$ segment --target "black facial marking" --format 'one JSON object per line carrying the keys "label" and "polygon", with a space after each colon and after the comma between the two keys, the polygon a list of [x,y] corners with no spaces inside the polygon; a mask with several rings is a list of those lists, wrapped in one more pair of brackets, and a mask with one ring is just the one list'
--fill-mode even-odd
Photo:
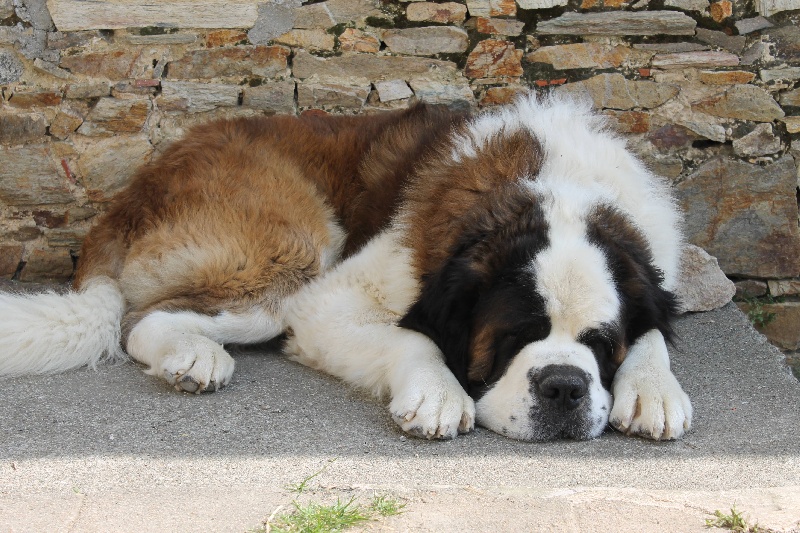
{"label": "black facial marking", "polygon": [[653,329],[658,329],[669,342],[674,337],[672,323],[677,315],[677,299],[673,294],[660,287],[664,275],[654,265],[652,253],[646,240],[639,231],[624,214],[610,206],[597,206],[587,219],[587,235],[590,241],[604,251],[613,279],[621,299],[622,306],[620,322],[625,335],[624,342],[629,346],[643,334]]}
{"label": "black facial marking", "polygon": [[612,380],[619,365],[616,355],[619,350],[623,349],[621,345],[624,333],[616,325],[606,325],[599,328],[595,328],[583,331],[578,337],[578,341],[588,347],[593,353],[598,366],[601,383],[606,390],[610,390]]}
{"label": "black facial marking", "polygon": [[500,321],[502,336],[495,339],[494,349],[506,354],[492,364],[492,375],[499,371],[498,380],[516,350],[549,331],[550,325],[543,308],[541,297],[535,293],[531,277],[524,274],[524,268],[548,242],[547,235],[548,227],[542,210],[529,191],[515,184],[493,192],[483,203],[465,216],[463,235],[451,250],[449,258],[440,269],[423,278],[423,287],[419,299],[399,322],[400,326],[420,332],[431,338],[443,352],[448,366],[465,389],[469,391],[470,346],[478,312],[486,313],[488,309],[509,309]]}

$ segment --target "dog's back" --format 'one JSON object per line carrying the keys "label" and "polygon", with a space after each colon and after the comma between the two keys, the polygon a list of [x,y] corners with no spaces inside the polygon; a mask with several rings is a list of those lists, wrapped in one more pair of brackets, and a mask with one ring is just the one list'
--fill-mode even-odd
{"label": "dog's back", "polygon": [[[65,295],[0,295],[0,375],[55,372],[124,356],[119,347],[143,318],[157,312],[188,312],[208,317],[223,314],[246,315],[245,324],[219,326],[235,329],[237,342],[259,341],[277,335],[283,328],[281,302],[298,288],[362,246],[387,223],[395,209],[410,168],[459,117],[446,109],[422,104],[403,111],[356,117],[320,115],[263,117],[214,122],[196,127],[137,172],[128,187],[118,194],[84,241],[73,285],[75,290]],[[220,332],[215,342],[227,342],[227,336]]]}

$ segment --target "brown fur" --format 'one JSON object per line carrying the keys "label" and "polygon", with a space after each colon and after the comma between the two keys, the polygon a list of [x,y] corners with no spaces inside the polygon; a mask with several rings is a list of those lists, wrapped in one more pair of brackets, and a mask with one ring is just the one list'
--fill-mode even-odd
{"label": "brown fur", "polygon": [[541,147],[537,139],[529,132],[523,130],[493,137],[479,152],[477,158],[466,158],[459,163],[453,162],[450,153],[452,146],[443,146],[427,160],[427,164],[415,179],[413,187],[409,188],[408,203],[410,225],[405,244],[415,251],[415,267],[421,276],[428,275],[437,270],[450,254],[457,240],[463,236],[468,214],[478,205],[489,202],[498,195],[508,194],[509,188],[522,176],[535,177],[539,172],[542,161]]}
{"label": "brown fur", "polygon": [[[115,197],[109,209],[84,242],[74,283],[78,289],[91,277],[103,275],[118,279],[129,306],[122,330],[126,332],[147,313],[156,310],[188,310],[208,314],[260,304],[268,309],[320,272],[322,252],[333,245],[330,227],[337,222],[343,227],[347,238],[343,248],[346,256],[356,251],[387,223],[396,208],[408,172],[415,155],[426,151],[433,138],[451,125],[448,111],[421,104],[404,111],[361,117],[307,116],[299,117],[267,117],[216,122],[193,128],[185,139],[169,147],[159,158],[139,170],[128,187]],[[380,149],[370,152],[377,139]]]}

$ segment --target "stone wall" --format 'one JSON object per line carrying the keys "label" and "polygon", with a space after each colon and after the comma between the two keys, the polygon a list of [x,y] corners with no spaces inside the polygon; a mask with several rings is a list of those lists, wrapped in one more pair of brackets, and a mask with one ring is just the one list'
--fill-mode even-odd
{"label": "stone wall", "polygon": [[[68,279],[83,236],[108,199],[125,184],[133,169],[197,122],[219,117],[323,110],[338,113],[366,113],[406,106],[412,98],[476,108],[501,104],[523,89],[587,95],[611,120],[655,171],[671,180],[687,213],[687,237],[719,258],[720,265],[748,298],[768,295],[795,298],[800,292],[800,244],[797,199],[800,116],[800,0],[505,0],[467,0],[463,2],[405,2],[398,0],[330,0],[304,3],[300,0],[160,1],[0,0],[0,276],[32,281]],[[794,337],[785,347],[800,345],[800,316]]]}

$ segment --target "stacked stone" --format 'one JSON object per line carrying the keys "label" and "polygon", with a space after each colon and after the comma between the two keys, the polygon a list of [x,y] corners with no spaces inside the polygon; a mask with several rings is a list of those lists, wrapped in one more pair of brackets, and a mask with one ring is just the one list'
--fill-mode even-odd
{"label": "stacked stone", "polygon": [[[84,233],[112,195],[124,185],[134,169],[195,123],[213,118],[316,110],[339,113],[375,112],[407,106],[414,98],[461,107],[484,107],[504,103],[526,89],[588,97],[631,142],[653,170],[671,180],[687,216],[687,238],[712,253],[744,297],[800,297],[800,239],[797,200],[800,115],[800,16],[798,0],[666,0],[650,4],[650,0],[473,0],[437,2],[394,0],[330,0],[306,4],[301,0],[161,1],[0,0],[0,276],[35,281],[68,279]],[[795,333],[782,346],[800,348],[800,302],[771,303]]]}

